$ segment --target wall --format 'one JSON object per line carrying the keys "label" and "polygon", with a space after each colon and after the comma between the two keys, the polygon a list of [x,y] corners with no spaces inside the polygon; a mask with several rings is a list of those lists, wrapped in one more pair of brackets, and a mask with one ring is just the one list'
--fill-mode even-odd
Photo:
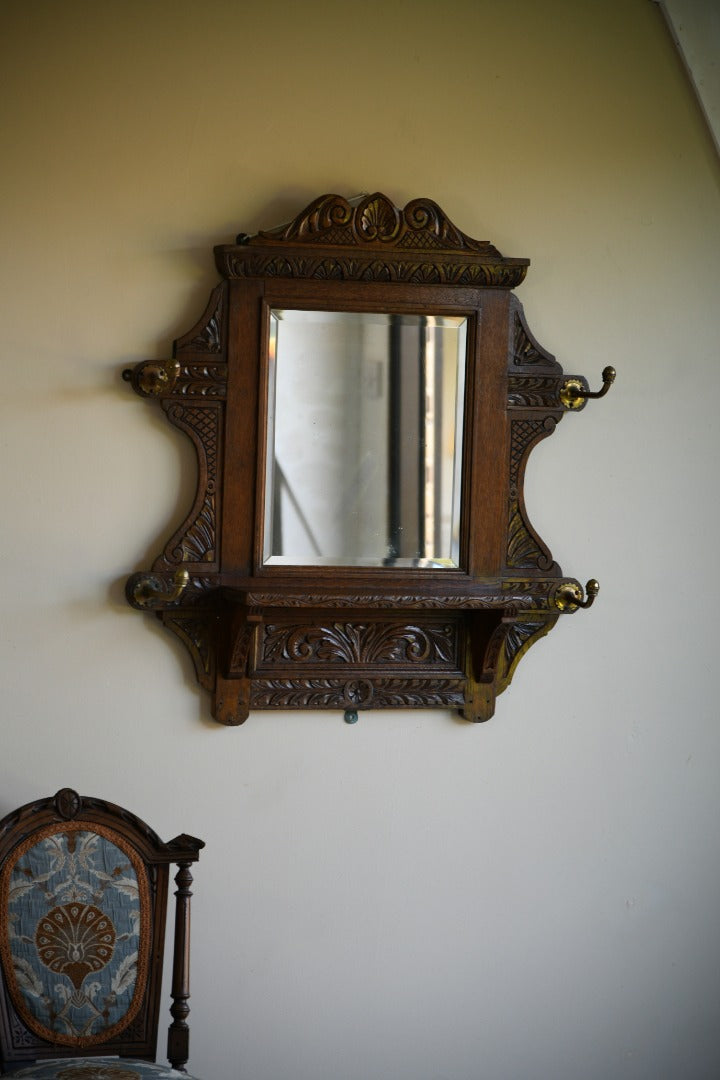
{"label": "wall", "polygon": [[[195,881],[192,1059],[203,1080],[577,1080],[701,1079],[718,1076],[718,720],[716,699],[717,543],[719,163],[659,10],[648,0],[516,0],[266,3],[6,0],[2,12],[2,456],[2,740],[0,813],[67,784],[129,804],[167,837],[186,830],[208,841]],[[469,727],[443,712],[369,713],[349,728],[338,714],[256,714],[238,731],[214,726],[183,651],[158,625],[125,607],[121,587],[128,572],[147,566],[190,505],[192,447],[119,380],[123,366],[169,352],[172,339],[193,325],[215,280],[211,245],[285,220],[319,193],[378,189],[402,203],[420,194],[434,197],[463,230],[533,264],[520,292],[533,333],[571,371],[587,374],[595,386],[607,361],[618,367],[616,388],[535,451],[527,474],[530,517],[567,573],[602,582],[596,607],[567,619],[528,655],[489,725]]]}
{"label": "wall", "polygon": [[718,43],[720,39],[720,9],[714,0],[654,0],[660,4],[671,34],[685,65],[691,83],[697,95],[699,103],[714,139],[716,147],[720,153],[720,67],[718,63]]}

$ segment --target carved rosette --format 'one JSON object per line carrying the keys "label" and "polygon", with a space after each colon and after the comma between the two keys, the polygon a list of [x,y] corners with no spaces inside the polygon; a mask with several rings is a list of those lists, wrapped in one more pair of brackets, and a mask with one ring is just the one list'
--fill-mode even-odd
{"label": "carved rosette", "polygon": [[79,795],[74,789],[68,788],[63,788],[57,792],[53,800],[55,809],[59,817],[65,820],[71,820],[75,818],[81,809],[81,800]]}

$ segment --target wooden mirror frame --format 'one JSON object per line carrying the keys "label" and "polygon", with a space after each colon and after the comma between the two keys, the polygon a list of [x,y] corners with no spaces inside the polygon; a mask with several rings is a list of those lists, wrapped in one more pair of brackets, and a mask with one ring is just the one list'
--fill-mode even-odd
{"label": "wooden mirror frame", "polygon": [[[173,360],[142,362],[122,374],[140,395],[158,400],[171,422],[193,440],[198,458],[197,494],[189,515],[147,572],[134,573],[127,582],[127,600],[140,611],[154,611],[189,649],[200,684],[212,693],[214,719],[225,724],[240,724],[255,709],[343,709],[349,722],[364,708],[452,708],[471,721],[487,721],[525,651],[552,628],[560,615],[591,605],[598,583],[566,579],[526,517],[522,482],[530,450],[553,431],[564,413],[607,391],[615,371],[605,369],[602,390],[593,394],[582,377],[566,378],[559,363],[535,341],[512,289],[522,282],[530,260],[505,258],[489,242],[473,240],[456,228],[434,201],[417,198],[402,209],[377,192],[349,201],[337,195],[320,196],[286,226],[214,248],[221,277],[198,324],[175,342]],[[459,569],[262,565],[268,314],[270,306],[346,311],[463,315],[468,319]]]}

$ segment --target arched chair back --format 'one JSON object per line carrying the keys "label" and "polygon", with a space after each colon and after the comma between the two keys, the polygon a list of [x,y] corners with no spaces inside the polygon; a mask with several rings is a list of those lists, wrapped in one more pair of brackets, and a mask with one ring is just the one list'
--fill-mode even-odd
{"label": "arched chair back", "polygon": [[[188,1053],[189,946],[191,865],[196,862],[204,842],[183,834],[165,844],[141,819],[117,805],[64,788],[54,796],[30,803],[0,820],[0,1058],[3,1074],[40,1080],[134,1080],[138,1077],[184,1076]],[[167,909],[169,865],[177,865],[171,1023],[168,1036],[168,1059],[173,1067],[155,1065]]]}

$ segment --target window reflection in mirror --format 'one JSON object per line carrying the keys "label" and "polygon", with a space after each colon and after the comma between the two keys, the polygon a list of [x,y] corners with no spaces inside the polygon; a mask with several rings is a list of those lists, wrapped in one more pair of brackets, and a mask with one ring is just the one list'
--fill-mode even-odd
{"label": "window reflection in mirror", "polygon": [[458,567],[465,358],[467,326],[465,317],[270,309],[267,441],[263,562],[270,565],[335,565],[417,567]]}

